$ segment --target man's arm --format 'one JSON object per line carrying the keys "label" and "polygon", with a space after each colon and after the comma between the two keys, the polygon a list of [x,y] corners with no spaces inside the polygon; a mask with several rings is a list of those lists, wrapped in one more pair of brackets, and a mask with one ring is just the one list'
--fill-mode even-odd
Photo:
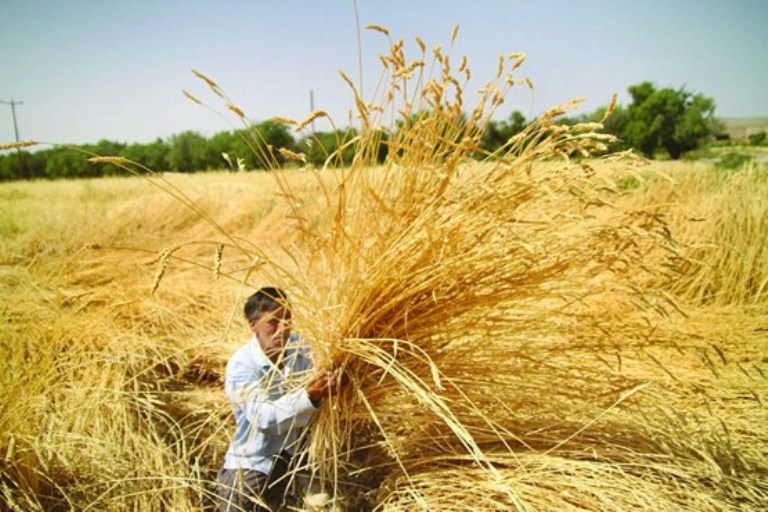
{"label": "man's arm", "polygon": [[323,370],[316,373],[315,375],[306,387],[307,394],[308,394],[312,403],[315,407],[319,407],[322,403],[322,399],[335,391],[335,377],[333,372]]}
{"label": "man's arm", "polygon": [[[316,408],[310,399],[309,388],[301,388],[283,395],[276,399],[270,399],[269,392],[270,382],[264,382],[264,375],[254,375],[252,369],[240,364],[236,364],[228,370],[225,385],[227,394],[234,406],[240,410],[248,421],[258,429],[275,434],[282,434],[293,428],[299,428],[308,424]],[[313,396],[317,392],[313,387]]]}
{"label": "man's arm", "polygon": [[250,423],[260,430],[276,434],[282,434],[293,428],[299,428],[309,424],[313,413],[320,407],[323,398],[333,391],[335,380],[332,372],[319,371],[305,387],[283,395],[275,399],[270,399],[269,387],[272,383],[265,381],[265,375],[254,374],[253,370],[245,365],[237,364],[228,369],[225,385],[226,392],[235,407],[239,409]]}

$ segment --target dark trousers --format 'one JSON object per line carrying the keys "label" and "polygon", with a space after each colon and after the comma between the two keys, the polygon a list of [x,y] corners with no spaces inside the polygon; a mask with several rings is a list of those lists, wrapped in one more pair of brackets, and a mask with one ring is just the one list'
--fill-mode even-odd
{"label": "dark trousers", "polygon": [[283,452],[276,457],[269,475],[255,470],[241,469],[220,469],[217,478],[216,501],[217,509],[222,512],[255,512],[283,510],[287,507],[301,507],[303,503],[303,497],[309,489],[308,476],[300,472],[289,474],[290,454]]}

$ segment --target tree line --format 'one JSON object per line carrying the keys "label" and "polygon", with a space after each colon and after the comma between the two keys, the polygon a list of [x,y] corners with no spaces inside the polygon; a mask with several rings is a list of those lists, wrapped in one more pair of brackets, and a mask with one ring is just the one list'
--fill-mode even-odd
{"label": "tree line", "polygon": [[[295,140],[287,126],[269,119],[245,129],[218,132],[209,139],[194,131],[185,131],[164,139],[158,138],[153,142],[128,144],[101,139],[98,143],[66,147],[59,147],[31,152],[21,151],[0,156],[0,180],[51,178],[89,177],[122,174],[126,172],[111,164],[92,164],[87,158],[94,155],[124,157],[156,172],[176,172],[185,173],[226,168],[265,169],[281,164],[286,158],[279,152],[281,148],[296,152],[302,147],[307,147],[306,140]],[[331,151],[339,142],[350,135],[346,133],[321,133],[317,135]],[[314,163],[321,163],[324,157],[320,150],[308,151],[307,158]]]}
{"label": "tree line", "polygon": [[[270,120],[255,124],[247,129],[219,132],[208,139],[195,131],[185,131],[165,139],[158,138],[154,142],[127,144],[105,140],[73,148],[59,147],[33,152],[21,151],[0,156],[0,180],[87,177],[124,174],[117,166],[109,164],[95,165],[87,161],[86,155],[117,156],[127,158],[157,172],[178,172],[185,173],[226,168],[267,169],[282,165],[285,161],[283,150],[305,154],[308,163],[319,165],[357,134],[352,129],[316,133],[296,140],[287,125]],[[628,87],[632,102],[626,106],[618,105],[604,123],[605,131],[618,137],[611,150],[635,149],[651,159],[661,153],[675,160],[722,131],[722,126],[714,115],[715,105],[713,99],[684,89],[658,88],[649,81]],[[491,120],[485,128],[480,144],[483,151],[492,152],[499,148],[511,137],[525,129],[529,121],[516,110],[504,121]],[[563,119],[564,123],[590,122],[603,120],[607,107],[601,107],[591,113]],[[339,165],[350,164],[355,149],[349,145],[338,153]],[[385,160],[387,149],[383,143],[377,157],[379,161]]]}

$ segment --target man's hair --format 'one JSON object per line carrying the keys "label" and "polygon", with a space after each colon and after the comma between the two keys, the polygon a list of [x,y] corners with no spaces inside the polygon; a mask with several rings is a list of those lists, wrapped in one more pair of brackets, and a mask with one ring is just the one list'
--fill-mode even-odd
{"label": "man's hair", "polygon": [[258,320],[264,312],[272,311],[282,306],[287,306],[287,296],[283,290],[273,287],[263,287],[248,298],[244,306],[244,313],[245,317],[249,322]]}

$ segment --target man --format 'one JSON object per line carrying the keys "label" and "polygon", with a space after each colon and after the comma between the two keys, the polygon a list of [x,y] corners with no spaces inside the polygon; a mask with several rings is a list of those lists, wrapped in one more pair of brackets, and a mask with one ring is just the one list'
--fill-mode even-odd
{"label": "man", "polygon": [[259,290],[245,301],[244,313],[254,337],[231,357],[226,368],[225,389],[233,407],[236,429],[222,467],[218,474],[217,505],[221,511],[265,511],[264,505],[281,508],[286,496],[286,485],[291,478],[285,475],[292,455],[296,452],[301,432],[332,388],[332,374],[324,371],[313,374],[309,350],[299,337],[291,336],[290,314],[285,293],[277,288],[267,287]]}

